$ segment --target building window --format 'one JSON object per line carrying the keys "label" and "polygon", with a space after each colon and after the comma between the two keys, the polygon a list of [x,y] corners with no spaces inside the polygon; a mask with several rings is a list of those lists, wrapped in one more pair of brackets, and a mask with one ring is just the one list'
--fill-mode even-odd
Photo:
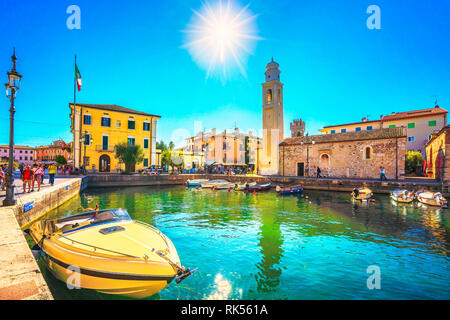
{"label": "building window", "polygon": [[20,150],[19,153],[22,154],[22,150]]}
{"label": "building window", "polygon": [[355,131],[357,132],[361,131],[361,127],[356,127]]}
{"label": "building window", "polygon": [[272,101],[272,91],[273,90],[269,89],[267,91],[267,103],[271,103]]}
{"label": "building window", "polygon": [[111,127],[111,118],[107,117],[102,117],[101,122],[101,126],[106,127]]}
{"label": "building window", "polygon": [[393,125],[389,125],[389,128],[395,128],[397,126]]}
{"label": "building window", "polygon": [[408,128],[415,128],[415,123],[409,123],[408,126]]}
{"label": "building window", "polygon": [[331,134],[335,134],[336,131],[335,130],[331,130],[330,132]]}
{"label": "building window", "polygon": [[116,127],[120,127],[121,126],[121,122],[119,121],[116,122]]}
{"label": "building window", "polygon": [[30,160],[33,160],[33,157],[30,157]]}
{"label": "building window", "polygon": [[84,118],[84,125],[91,125],[91,115],[86,115],[85,113]]}
{"label": "building window", "polygon": [[148,138],[144,138],[144,149],[148,149],[149,147],[149,139]]}
{"label": "building window", "polygon": [[369,131],[373,129],[373,127],[371,126],[367,126],[366,130],[370,130]]}
{"label": "building window", "polygon": [[320,157],[320,166],[323,168],[328,168],[330,163],[330,158],[328,154],[322,154]]}
{"label": "building window", "polygon": [[371,147],[366,147],[364,151],[364,159],[366,160],[370,160],[372,157],[372,151]]}
{"label": "building window", "polygon": [[109,137],[107,135],[103,135],[102,140],[102,149],[103,151],[107,151],[109,146]]}
{"label": "building window", "polygon": [[133,137],[128,137],[128,144],[131,145],[135,145],[135,138]]}
{"label": "building window", "polygon": [[143,131],[150,131],[150,123],[148,122],[144,122],[143,125]]}
{"label": "building window", "polygon": [[25,157],[24,160],[28,160],[28,157]]}
{"label": "building window", "polygon": [[346,129],[341,129],[341,133],[346,133]]}
{"label": "building window", "polygon": [[429,127],[433,127],[436,126],[436,120],[432,120],[434,121],[429,121],[428,123]]}
{"label": "building window", "polygon": [[144,159],[143,164],[144,162],[143,166],[144,164],[144,167],[148,167],[148,159],[146,159],[148,158]]}
{"label": "building window", "polygon": [[135,120],[133,119],[129,119],[128,122],[128,129],[133,129],[134,131],[135,127]]}
{"label": "building window", "polygon": [[414,142],[415,141],[415,137],[413,136],[409,137],[408,138],[408,142]]}

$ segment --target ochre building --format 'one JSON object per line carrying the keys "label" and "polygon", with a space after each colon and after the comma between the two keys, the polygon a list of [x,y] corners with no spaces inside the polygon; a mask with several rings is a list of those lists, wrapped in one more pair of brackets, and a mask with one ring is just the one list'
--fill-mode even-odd
{"label": "ochre building", "polygon": [[327,177],[348,178],[380,179],[380,166],[385,167],[387,179],[403,180],[405,176],[405,157],[407,141],[407,135],[406,128],[401,127],[364,131],[286,138],[280,145],[279,163],[280,175],[285,176],[313,176],[317,167],[321,168],[321,176]]}
{"label": "ochre building", "polygon": [[437,134],[433,135],[430,141],[426,145],[426,160],[427,158],[426,167],[426,171],[432,171],[432,178],[437,179],[441,181],[448,182],[450,181],[450,157],[446,156],[450,153],[450,126],[446,126],[440,130]]}
{"label": "ochre building", "polygon": [[117,172],[120,170],[125,170],[125,165],[118,160],[115,156],[115,144],[126,142],[129,144],[142,146],[144,154],[144,160],[135,166],[135,170],[157,164],[156,143],[156,131],[157,121],[160,116],[138,111],[115,105],[85,104],[76,104],[70,103],[71,115],[71,130],[74,140],[73,151],[74,168],[85,168],[89,171],[102,172]]}

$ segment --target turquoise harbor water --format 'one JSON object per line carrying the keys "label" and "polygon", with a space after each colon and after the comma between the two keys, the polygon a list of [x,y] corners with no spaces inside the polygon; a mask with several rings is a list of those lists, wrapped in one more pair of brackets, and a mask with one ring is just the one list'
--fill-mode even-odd
{"label": "turquoise harbor water", "polygon": [[[281,197],[272,192],[249,194],[238,192],[187,189],[181,186],[163,188],[147,187],[112,189],[91,189],[50,213],[46,218],[54,218],[77,212],[82,208],[93,208],[97,204],[102,208],[126,208],[133,219],[141,220],[156,226],[172,240],[184,266],[198,267],[199,271],[179,285],[174,282],[151,299],[387,299],[450,299],[449,222],[449,210],[434,209],[418,205],[396,205],[385,195],[375,196],[375,202],[364,205],[353,202],[347,193],[305,191],[305,197]],[[124,297],[111,296],[88,290],[68,290],[65,284],[54,278],[40,262],[41,268],[55,299],[115,299]],[[381,272],[381,290],[367,289],[367,267],[377,265]]]}

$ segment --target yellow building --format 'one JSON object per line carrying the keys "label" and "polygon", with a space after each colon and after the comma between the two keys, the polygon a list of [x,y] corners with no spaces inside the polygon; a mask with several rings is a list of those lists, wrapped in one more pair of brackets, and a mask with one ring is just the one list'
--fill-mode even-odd
{"label": "yellow building", "polygon": [[69,106],[71,110],[71,131],[73,134],[74,143],[73,152],[74,168],[81,168],[85,165],[86,170],[93,172],[115,172],[126,169],[123,163],[119,163],[119,159],[115,158],[114,146],[119,143],[127,142],[131,144],[141,145],[144,153],[144,161],[136,165],[135,170],[157,164],[156,153],[156,132],[157,120],[161,117],[156,115],[141,112],[115,105],[83,104],[76,104],[70,103]]}

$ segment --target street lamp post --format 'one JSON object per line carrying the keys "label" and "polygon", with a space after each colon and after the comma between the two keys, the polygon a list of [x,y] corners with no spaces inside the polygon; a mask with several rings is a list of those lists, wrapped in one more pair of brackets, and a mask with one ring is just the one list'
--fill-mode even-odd
{"label": "street lamp post", "polygon": [[14,49],[12,57],[13,66],[10,72],[7,72],[8,78],[8,82],[9,83],[5,84],[6,90],[6,95],[10,100],[10,129],[9,150],[9,154],[8,179],[6,187],[6,196],[3,202],[3,206],[8,206],[15,205],[16,201],[14,193],[14,118],[15,110],[14,101],[16,94],[19,89],[22,76],[15,69],[17,58],[15,55],[15,49]]}
{"label": "street lamp post", "polygon": [[87,131],[85,131],[80,140],[80,142],[83,142],[84,146],[83,166],[83,168],[82,166],[83,174],[87,171],[85,171],[86,165],[86,147],[88,144],[87,137],[89,137],[89,143],[92,143],[93,141],[92,136],[91,138]]}
{"label": "street lamp post", "polygon": [[[305,143],[306,144],[307,154],[307,177],[311,176],[310,175],[309,166],[309,144],[307,143]],[[310,144],[314,145],[315,143],[315,141],[312,141]],[[303,140],[301,143],[301,145],[305,145],[304,144]]]}

